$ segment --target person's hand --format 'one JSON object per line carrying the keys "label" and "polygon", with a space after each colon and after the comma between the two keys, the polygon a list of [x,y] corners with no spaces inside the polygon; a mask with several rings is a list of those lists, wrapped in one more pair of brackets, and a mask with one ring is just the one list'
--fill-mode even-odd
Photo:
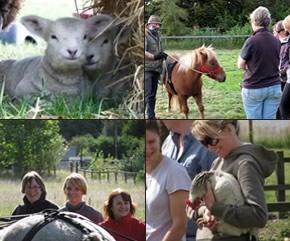
{"label": "person's hand", "polygon": [[157,60],[166,59],[168,55],[166,53],[162,52],[159,53],[155,55],[154,56],[154,60]]}
{"label": "person's hand", "polygon": [[207,192],[204,194],[203,199],[208,210],[211,210],[213,205],[215,201],[215,199],[212,189],[210,182],[207,182]]}
{"label": "person's hand", "polygon": [[202,217],[197,219],[197,222],[199,226],[203,225],[203,226],[208,228],[213,232],[215,232],[217,230],[218,222],[216,218],[211,213],[208,209],[206,209]]}

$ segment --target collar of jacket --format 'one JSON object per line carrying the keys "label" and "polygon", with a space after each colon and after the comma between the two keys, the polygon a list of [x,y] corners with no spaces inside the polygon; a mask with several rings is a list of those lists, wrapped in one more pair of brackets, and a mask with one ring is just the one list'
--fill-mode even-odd
{"label": "collar of jacket", "polygon": [[41,206],[45,201],[45,197],[46,197],[44,193],[42,193],[39,199],[33,203],[30,202],[26,196],[26,194],[23,198],[23,200],[24,204],[30,207],[34,207]]}

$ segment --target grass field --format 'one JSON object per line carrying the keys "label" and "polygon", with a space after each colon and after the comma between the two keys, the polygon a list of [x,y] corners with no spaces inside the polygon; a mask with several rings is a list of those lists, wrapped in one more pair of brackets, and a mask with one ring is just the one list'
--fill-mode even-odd
{"label": "grass field", "polygon": [[[117,184],[113,183],[108,183],[105,179],[102,181],[87,179],[88,183],[88,194],[86,197],[86,202],[93,207],[102,213],[103,204],[109,195],[112,190],[119,187],[130,192],[132,196],[133,201],[137,203],[137,208],[136,217],[140,218],[141,220],[145,220],[145,190],[144,183],[137,183],[137,185],[134,185],[132,180],[128,180],[127,184],[123,181]],[[4,180],[0,179],[0,207],[0,216],[10,216],[13,211],[17,205],[22,203],[21,184],[21,180],[17,181],[13,180]],[[70,173],[62,172],[58,173],[56,178],[48,178],[44,179],[46,186],[48,195],[47,196],[48,199],[56,203],[59,207],[63,207],[65,202],[64,196],[62,188],[63,182],[65,178]]]}
{"label": "grass field", "polygon": [[[246,118],[242,104],[240,83],[243,77],[243,71],[237,69],[236,64],[240,50],[237,49],[233,50],[223,50],[220,49],[216,50],[219,63],[224,69],[227,77],[225,83],[219,83],[207,77],[203,77],[203,102],[205,110],[205,118],[214,119],[230,118],[239,119],[244,119]],[[166,90],[163,86],[159,85],[156,104],[156,113],[158,118],[174,118],[178,119],[183,118],[185,116],[177,111],[167,112],[168,102],[168,98]],[[193,98],[188,98],[189,118],[200,118],[200,114]],[[168,54],[177,54],[181,55],[191,50],[181,51],[169,50]]]}

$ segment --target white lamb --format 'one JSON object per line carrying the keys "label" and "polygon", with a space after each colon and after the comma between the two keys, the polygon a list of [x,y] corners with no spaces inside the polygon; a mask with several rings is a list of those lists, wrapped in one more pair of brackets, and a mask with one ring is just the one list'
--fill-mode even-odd
{"label": "white lamb", "polygon": [[129,38],[129,32],[128,27],[124,27],[120,18],[114,18],[108,15],[101,15],[98,23],[93,22],[91,33],[98,33],[90,36],[94,39],[88,44],[86,62],[84,66],[84,71],[90,80],[94,85],[94,92],[98,97],[114,99],[125,97],[130,89],[130,80],[134,76],[129,76],[132,72],[132,64],[126,63],[127,64],[122,63],[121,67],[117,70],[120,60],[114,50],[116,44],[120,44],[128,42]]}
{"label": "white lamb", "polygon": [[[234,176],[228,173],[215,171],[205,171],[198,174],[193,180],[191,186],[189,197],[190,201],[193,207],[187,206],[187,216],[191,219],[193,216],[193,212],[194,206],[198,206],[199,201],[207,191],[207,183],[208,181],[211,185],[216,201],[222,203],[231,205],[240,206],[245,204],[245,199],[242,193],[241,188],[238,182]],[[231,235],[235,236],[239,236],[244,233],[248,233],[250,229],[242,229],[234,226],[227,223],[223,222],[223,220],[219,220],[218,223],[217,231],[223,234]]]}
{"label": "white lamb", "polygon": [[48,95],[77,96],[85,96],[90,89],[90,83],[84,74],[81,66],[85,63],[88,40],[88,35],[90,30],[87,26],[91,26],[92,22],[97,23],[98,15],[88,20],[83,20],[75,18],[60,18],[54,21],[37,16],[32,15],[21,18],[21,21],[30,31],[44,39],[47,43],[47,47],[44,56],[38,56],[26,58],[22,60],[5,60],[0,62],[0,81],[5,81],[5,93],[12,97],[21,97],[25,96],[29,97],[36,96],[40,96],[43,92]]}

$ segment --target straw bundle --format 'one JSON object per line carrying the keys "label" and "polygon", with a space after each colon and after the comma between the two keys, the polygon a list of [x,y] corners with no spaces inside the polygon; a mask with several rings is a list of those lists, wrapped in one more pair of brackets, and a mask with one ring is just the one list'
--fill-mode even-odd
{"label": "straw bundle", "polygon": [[116,42],[115,51],[118,55],[118,56],[122,56],[122,61],[127,62],[134,63],[134,68],[131,73],[128,73],[127,80],[129,77],[133,87],[130,95],[126,104],[129,108],[131,110],[140,114],[142,113],[142,117],[143,119],[144,107],[144,0],[89,0],[91,1],[87,9],[92,8],[95,15],[99,13],[108,14],[122,18],[122,22],[125,22],[126,26],[129,26],[131,33],[131,38],[129,44],[126,46],[119,46]]}

